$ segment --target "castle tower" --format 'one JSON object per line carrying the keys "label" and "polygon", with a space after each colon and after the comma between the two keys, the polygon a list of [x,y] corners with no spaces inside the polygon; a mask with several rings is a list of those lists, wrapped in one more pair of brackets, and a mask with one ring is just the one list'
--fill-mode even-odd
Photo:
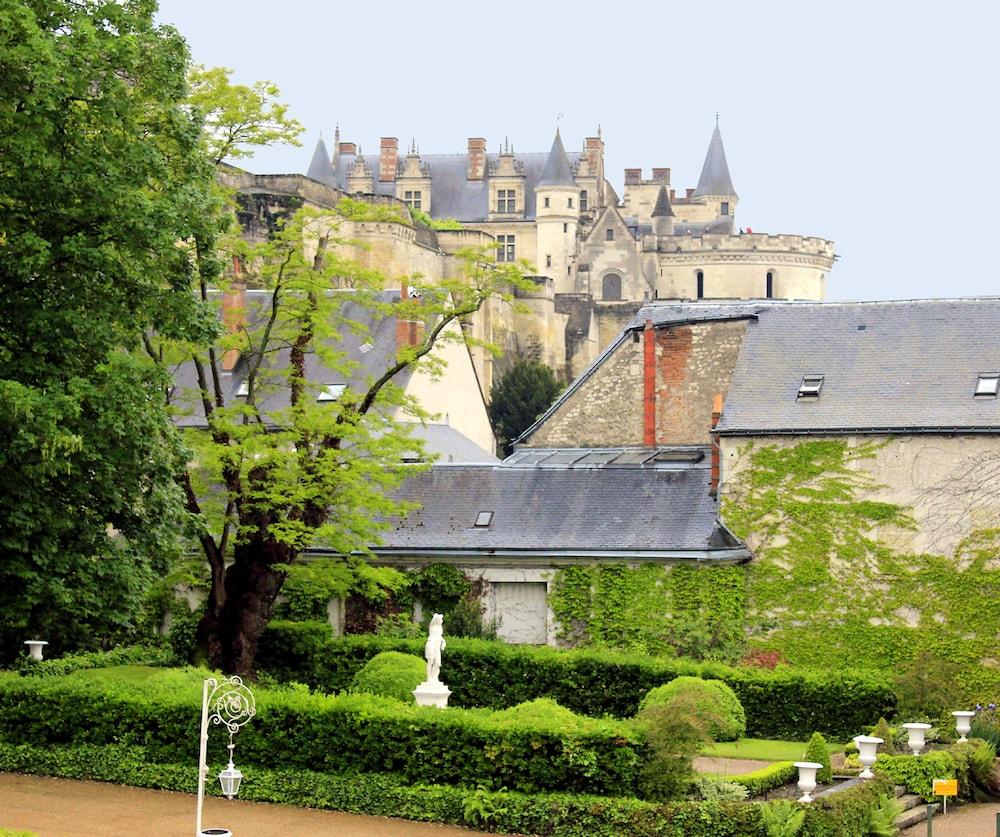
{"label": "castle tower", "polygon": [[657,198],[651,216],[654,234],[658,236],[668,236],[673,234],[674,214],[670,201],[666,186],[661,186],[657,195]]}
{"label": "castle tower", "polygon": [[309,166],[307,172],[306,176],[332,187],[336,188],[336,178],[331,163],[331,159],[321,134]]}
{"label": "castle tower", "polygon": [[718,216],[732,219],[736,203],[739,199],[732,182],[728,166],[720,130],[717,119],[697,186],[693,193],[693,197],[700,198],[716,209]]}
{"label": "castle tower", "polygon": [[555,293],[572,293],[575,288],[574,270],[576,253],[576,236],[579,219],[579,188],[576,183],[558,129],[540,178],[535,188],[536,202],[537,250],[536,266],[538,274],[552,277]]}

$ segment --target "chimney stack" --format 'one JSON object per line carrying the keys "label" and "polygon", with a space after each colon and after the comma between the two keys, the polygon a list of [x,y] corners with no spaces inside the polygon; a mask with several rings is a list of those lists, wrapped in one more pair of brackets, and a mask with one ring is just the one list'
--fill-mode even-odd
{"label": "chimney stack", "polygon": [[[243,274],[241,256],[233,256],[232,264],[233,274],[232,280],[223,293],[222,306],[222,314],[224,329],[227,334],[233,334],[239,331],[246,323],[246,282]],[[222,370],[230,373],[235,367],[240,357],[240,350],[232,348],[224,353],[222,360]]]}
{"label": "chimney stack", "polygon": [[640,184],[642,177],[642,168],[626,168],[624,171],[625,184]]}
{"label": "chimney stack", "polygon": [[470,138],[468,140],[468,157],[467,180],[479,181],[484,180],[486,164],[486,138]]}
{"label": "chimney stack", "polygon": [[670,183],[670,167],[664,168],[652,168],[652,179],[665,185]]}
{"label": "chimney stack", "polygon": [[353,142],[340,142],[338,147],[339,149],[339,154],[344,154],[357,155],[357,145]]}
{"label": "chimney stack", "polygon": [[651,319],[645,319],[643,339],[643,444],[647,447],[653,447],[656,443],[655,423],[656,419],[655,391],[656,377],[656,357],[655,332]]}
{"label": "chimney stack", "polygon": [[[420,320],[403,319],[397,316],[396,325],[396,341],[397,351],[405,347],[414,347],[420,345],[424,339],[424,322]],[[405,302],[411,299],[408,286],[404,281],[401,287],[400,301]]]}
{"label": "chimney stack", "polygon": [[710,484],[710,493],[711,497],[717,497],[721,473],[720,449],[719,436],[716,429],[722,414],[723,406],[723,399],[721,393],[717,393],[714,397],[711,421],[711,461]]}
{"label": "chimney stack", "polygon": [[397,168],[398,156],[398,139],[390,137],[381,137],[380,154],[379,177],[379,182],[391,182],[395,181]]}

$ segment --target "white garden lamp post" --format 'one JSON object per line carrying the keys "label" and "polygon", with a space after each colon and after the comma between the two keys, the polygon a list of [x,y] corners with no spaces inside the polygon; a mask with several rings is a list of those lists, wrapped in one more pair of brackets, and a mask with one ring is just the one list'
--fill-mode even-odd
{"label": "white garden lamp post", "polygon": [[47,641],[29,640],[24,643],[29,646],[29,652],[31,659],[38,661],[43,661],[43,649],[48,643]]}
{"label": "white garden lamp post", "polygon": [[971,719],[977,714],[973,711],[955,711],[951,713],[956,718],[956,730],[960,736],[959,741],[967,741],[967,735],[971,729]]}
{"label": "white garden lamp post", "polygon": [[906,723],[901,726],[908,731],[908,746],[914,756],[919,756],[921,751],[925,745],[925,737],[927,730],[931,729],[931,725],[924,723]]}
{"label": "white garden lamp post", "polygon": [[801,803],[811,803],[813,800],[811,795],[817,786],[816,775],[817,771],[823,767],[823,764],[812,762],[795,762],[794,766],[798,768],[799,774],[798,787],[803,793],[802,797],[797,801]]}
{"label": "white garden lamp post", "polygon": [[229,761],[227,766],[219,775],[222,792],[228,798],[236,797],[243,774],[233,764],[233,736],[256,714],[255,699],[251,691],[237,675],[218,681],[215,677],[204,680],[202,706],[196,829],[196,837],[211,835],[218,837],[232,837],[231,832],[222,828],[202,828],[202,819],[206,778],[208,773],[207,750],[209,721],[217,725],[224,725],[229,733]]}
{"label": "white garden lamp post", "polygon": [[868,779],[875,777],[871,769],[877,758],[877,752],[878,746],[884,743],[883,739],[878,737],[861,735],[863,736],[857,736],[853,739],[859,750],[859,760],[863,767],[863,771],[859,774],[859,778]]}

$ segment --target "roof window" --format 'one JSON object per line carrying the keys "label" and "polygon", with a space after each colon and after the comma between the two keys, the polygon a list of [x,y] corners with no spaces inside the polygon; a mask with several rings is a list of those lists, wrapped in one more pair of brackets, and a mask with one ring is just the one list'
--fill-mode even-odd
{"label": "roof window", "polygon": [[797,399],[815,399],[819,397],[824,380],[824,375],[805,375],[798,390]]}
{"label": "roof window", "polygon": [[989,373],[979,374],[974,394],[977,397],[996,397],[1000,388],[1000,373]]}
{"label": "roof window", "polygon": [[494,512],[490,511],[482,511],[478,513],[474,526],[480,528],[490,527]]}
{"label": "roof window", "polygon": [[240,384],[237,390],[236,395],[238,397],[248,397],[249,393],[248,381],[244,380]]}
{"label": "roof window", "polygon": [[317,397],[317,402],[329,402],[338,400],[346,389],[346,384],[333,384],[331,385],[326,385],[320,392]]}

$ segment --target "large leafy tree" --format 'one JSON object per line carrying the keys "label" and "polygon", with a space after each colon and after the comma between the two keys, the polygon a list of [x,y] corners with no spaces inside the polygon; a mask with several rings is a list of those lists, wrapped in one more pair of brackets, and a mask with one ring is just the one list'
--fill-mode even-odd
{"label": "large leafy tree", "polygon": [[530,426],[552,404],[563,389],[563,385],[548,366],[538,361],[522,360],[516,362],[505,374],[493,383],[489,410],[503,453],[508,456],[512,451],[511,442]]}
{"label": "large leafy tree", "polygon": [[[398,382],[403,371],[441,371],[434,349],[446,340],[463,340],[460,322],[493,296],[506,296],[525,282],[519,265],[496,264],[490,250],[459,253],[464,269],[413,296],[389,293],[401,281],[361,267],[349,259],[350,248],[339,236],[343,218],[406,221],[395,209],[343,199],[334,212],[300,209],[267,243],[241,246],[237,263],[247,265],[248,274],[233,278],[222,296],[238,293],[246,280],[258,289],[244,310],[226,314],[231,333],[213,348],[195,348],[178,375],[195,379],[195,424],[205,429],[188,435],[197,455],[182,479],[189,510],[198,524],[198,539],[211,573],[209,599],[197,635],[212,664],[230,673],[252,674],[257,645],[290,567],[308,547],[319,544],[344,556],[346,562],[359,561],[377,539],[381,521],[402,510],[390,494],[413,468],[403,464],[404,454],[419,446],[398,418],[423,419],[427,408],[409,399]],[[371,332],[389,317],[408,323],[423,323],[422,336],[399,342],[380,366],[361,368],[358,355],[345,347],[374,342]],[[332,381],[351,381],[332,401],[318,398]],[[231,374],[243,384],[241,391],[224,372],[225,358],[240,357]],[[200,294],[207,303],[213,299],[212,289],[203,281]]]}
{"label": "large leafy tree", "polygon": [[[70,2],[66,0],[0,2],[0,279],[5,303],[0,308],[0,556],[0,656],[10,658],[28,634],[37,633],[60,647],[96,645],[132,629],[147,584],[169,554],[179,522],[175,476],[184,461],[163,408],[164,370],[140,349],[145,329],[183,339],[206,339],[216,322],[190,292],[195,264],[176,241],[197,241],[204,253],[213,253],[212,171],[202,146],[200,118],[186,102],[187,50],[177,32],[154,24],[152,0]],[[208,258],[201,263],[208,273],[218,268]]]}

